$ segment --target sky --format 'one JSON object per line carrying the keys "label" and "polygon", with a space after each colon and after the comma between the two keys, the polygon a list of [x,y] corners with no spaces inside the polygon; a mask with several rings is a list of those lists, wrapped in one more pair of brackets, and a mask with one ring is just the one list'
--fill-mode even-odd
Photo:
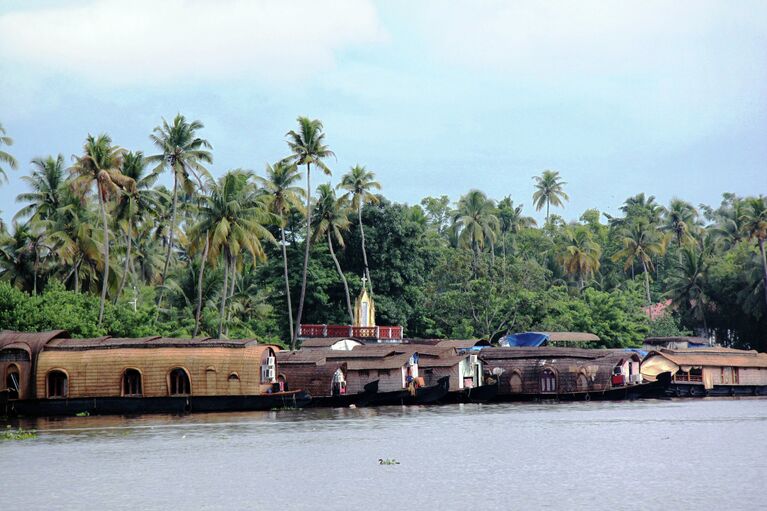
{"label": "sky", "polygon": [[662,204],[677,196],[693,203],[719,204],[722,192],[767,195],[767,1],[585,1],[573,2],[503,1],[147,0],[1,0],[0,5],[0,122],[16,143],[8,149],[21,165],[0,188],[0,208],[8,221],[18,208],[14,197],[27,189],[19,177],[29,172],[31,158],[61,153],[68,159],[80,152],[86,135],[107,132],[120,147],[155,154],[148,137],[155,126],[179,112],[206,125],[200,134],[214,145],[213,175],[241,167],[263,173],[264,165],[288,154],[284,133],[295,127],[298,115],[322,119],[335,158],[328,161],[334,177],[314,177],[314,183],[337,180],[355,163],[374,171],[389,199],[414,205],[424,196],[448,195],[454,200],[475,187],[497,200],[509,195],[540,220],[532,205],[533,177],[545,169],[559,170],[571,200],[557,214],[576,220],[588,207],[614,214],[626,198],[639,192],[655,195]]}

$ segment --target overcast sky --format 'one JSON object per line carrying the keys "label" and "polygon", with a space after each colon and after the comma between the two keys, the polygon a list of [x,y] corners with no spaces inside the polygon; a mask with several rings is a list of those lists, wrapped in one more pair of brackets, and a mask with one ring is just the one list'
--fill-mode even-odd
{"label": "overcast sky", "polygon": [[214,176],[237,166],[262,172],[264,164],[286,155],[285,132],[293,128],[298,114],[321,119],[338,160],[329,161],[336,179],[356,162],[375,171],[388,198],[413,204],[426,195],[449,194],[454,200],[471,188],[480,188],[496,199],[509,194],[531,214],[532,176],[547,168],[560,171],[571,199],[561,213],[571,220],[590,207],[614,213],[627,196],[643,191],[666,203],[676,195],[692,202],[717,204],[724,190],[744,194],[767,193],[767,1],[487,2],[338,1],[148,0],[60,1],[4,0],[0,5],[0,121],[16,142],[10,149],[21,164],[0,189],[0,207],[6,220],[16,211],[15,196],[25,189],[20,179],[33,157],[62,153],[67,159],[79,152],[87,134],[106,132],[122,147],[154,153],[147,136],[155,125],[179,112],[206,125],[201,134],[214,145]]}

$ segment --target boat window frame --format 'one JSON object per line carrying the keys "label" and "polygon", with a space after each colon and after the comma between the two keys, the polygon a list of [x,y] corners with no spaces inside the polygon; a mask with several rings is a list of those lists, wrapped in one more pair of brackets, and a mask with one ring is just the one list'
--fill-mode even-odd
{"label": "boat window frame", "polygon": [[[144,397],[143,390],[143,372],[139,368],[133,367],[127,367],[123,369],[121,380],[121,397]],[[129,371],[135,371],[138,375],[138,393],[126,393],[126,376]]]}
{"label": "boat window frame", "polygon": [[[45,379],[46,399],[67,399],[69,396],[69,374],[65,369],[56,367],[49,369],[46,373]],[[50,378],[54,373],[58,373],[64,375],[64,382],[63,391],[62,395],[51,395],[51,391]]]}
{"label": "boat window frame", "polygon": [[[558,373],[555,369],[548,367],[543,368],[538,377],[539,393],[544,394],[558,394]],[[544,390],[544,385],[542,385],[545,376],[551,375],[550,381],[553,381],[553,389],[548,390]]]}
{"label": "boat window frame", "polygon": [[[524,380],[520,371],[516,369],[511,371],[509,375],[509,393],[520,394],[524,392]],[[512,385],[512,380],[516,375],[519,379],[519,390],[514,390],[514,387]]]}
{"label": "boat window frame", "polygon": [[[21,369],[18,364],[14,363],[10,363],[6,366],[4,382],[9,392],[8,400],[15,399],[20,399],[22,391],[21,374]],[[14,372],[17,376],[16,387],[15,391],[8,384],[9,379]],[[11,393],[15,392],[16,396],[17,397],[11,397]],[[13,368],[16,371],[12,371]]]}
{"label": "boat window frame", "polygon": [[[192,380],[191,376],[189,372],[185,367],[181,366],[177,366],[170,369],[167,374],[167,386],[168,396],[175,397],[183,397],[192,395]],[[173,393],[172,378],[173,373],[178,370],[182,371],[185,374],[187,383],[188,383],[188,388],[186,393]]]}

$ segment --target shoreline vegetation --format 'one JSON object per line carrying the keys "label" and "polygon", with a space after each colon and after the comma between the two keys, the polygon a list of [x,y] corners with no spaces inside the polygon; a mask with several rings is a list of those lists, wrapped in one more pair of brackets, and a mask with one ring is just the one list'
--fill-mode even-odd
{"label": "shoreline vegetation", "polygon": [[[497,198],[472,188],[454,202],[447,196],[427,196],[415,206],[387,200],[373,170],[360,164],[348,169],[334,169],[334,154],[321,120],[299,117],[295,128],[285,133],[285,157],[258,170],[233,169],[214,179],[207,168],[214,160],[214,145],[204,138],[204,123],[178,115],[149,131],[153,155],[122,148],[106,134],[87,135],[83,147],[73,156],[39,154],[24,172],[13,156],[13,140],[0,124],[0,176],[24,181],[27,190],[16,197],[19,207],[10,225],[0,225],[0,329],[27,331],[67,329],[73,337],[203,336],[254,337],[285,347],[297,347],[298,323],[349,324],[351,298],[365,285],[375,294],[379,323],[404,326],[408,338],[490,338],[517,331],[580,331],[598,334],[604,347],[636,347],[645,336],[704,334],[727,346],[767,350],[767,198],[723,193],[720,205],[695,205],[676,197],[665,206],[643,192],[627,198],[615,217],[590,208],[570,223],[558,214],[568,203],[566,171],[532,170],[530,189],[501,191]],[[521,203],[528,200],[547,220],[539,226]],[[172,188],[157,184],[162,175],[170,178]],[[339,185],[326,184],[332,175]]]}

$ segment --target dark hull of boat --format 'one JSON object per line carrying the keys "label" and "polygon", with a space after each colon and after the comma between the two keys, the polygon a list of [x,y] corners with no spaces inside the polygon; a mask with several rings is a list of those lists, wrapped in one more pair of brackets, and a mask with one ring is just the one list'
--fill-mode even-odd
{"label": "dark hull of boat", "polygon": [[655,396],[662,387],[662,383],[657,382],[644,383],[609,389],[604,391],[592,391],[561,393],[529,394],[498,394],[495,401],[577,401],[602,400],[631,400]]}
{"label": "dark hull of boat", "polygon": [[332,408],[355,406],[366,406],[372,402],[378,393],[378,387],[379,381],[377,380],[364,386],[364,391],[360,393],[335,396],[312,396],[310,407],[334,407]]}
{"label": "dark hull of boat", "polygon": [[411,394],[408,390],[395,391],[380,393],[376,394],[368,404],[372,406],[395,405],[418,405],[433,404],[443,400],[449,391],[449,377],[446,376],[438,380],[437,384],[416,389],[415,395]]}
{"label": "dark hull of boat", "polygon": [[259,411],[277,409],[306,407],[312,399],[305,391],[293,391],[258,395],[232,396],[146,397],[142,398],[114,397],[55,399],[11,400],[6,403],[6,416],[72,416],[80,414],[95,415],[134,415],[158,413],[184,414],[202,412]]}
{"label": "dark hull of boat", "polygon": [[496,383],[491,385],[484,385],[477,387],[463,389],[459,391],[451,391],[448,395],[446,399],[447,402],[458,403],[486,403],[494,401],[497,397],[499,391],[499,387]]}
{"label": "dark hull of boat", "polygon": [[749,396],[767,396],[767,385],[716,385],[711,389],[706,389],[702,383],[671,382],[663,391],[663,397],[717,397],[740,396],[744,397]]}

